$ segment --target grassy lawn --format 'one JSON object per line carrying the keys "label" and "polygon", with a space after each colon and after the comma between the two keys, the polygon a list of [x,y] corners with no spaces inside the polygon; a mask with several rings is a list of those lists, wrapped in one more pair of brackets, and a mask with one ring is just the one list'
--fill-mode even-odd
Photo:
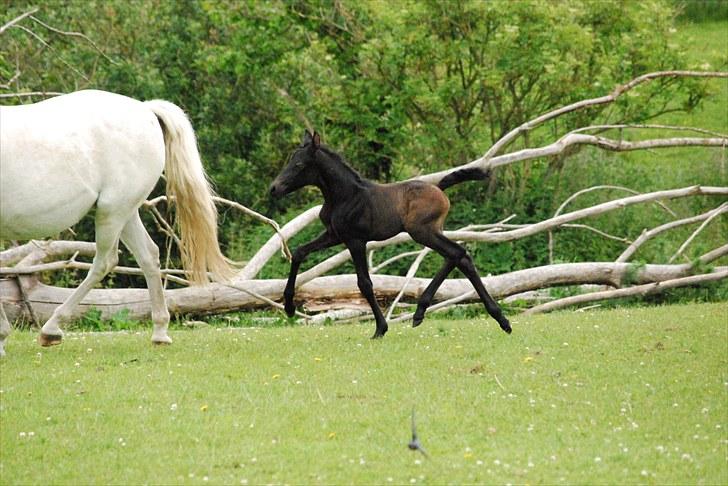
{"label": "grassy lawn", "polygon": [[[728,303],[553,314],[515,319],[514,334],[507,337],[492,320],[428,320],[418,329],[394,324],[385,340],[369,341],[373,323],[319,327],[208,329],[174,332],[172,347],[152,347],[148,341],[150,333],[74,334],[59,348],[39,349],[31,332],[17,332],[9,338],[8,357],[0,363],[0,484],[164,483],[169,484],[340,483],[412,484],[515,483],[664,483],[719,484],[728,482],[728,325]],[[416,408],[419,433],[429,459],[407,449],[412,407]]]}

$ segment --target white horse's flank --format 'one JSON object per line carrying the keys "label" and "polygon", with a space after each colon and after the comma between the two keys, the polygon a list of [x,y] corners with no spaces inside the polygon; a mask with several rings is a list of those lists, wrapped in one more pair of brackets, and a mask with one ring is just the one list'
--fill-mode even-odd
{"label": "white horse's flank", "polygon": [[[116,264],[119,238],[129,248],[143,272],[149,289],[154,326],[152,341],[156,343],[171,343],[167,330],[169,319],[160,276],[159,251],[141,223],[138,208],[149,194],[164,170],[167,176],[167,193],[175,198],[181,235],[183,263],[194,283],[207,282],[207,271],[222,280],[231,274],[228,262],[220,251],[217,239],[217,213],[212,198],[212,192],[201,163],[192,126],[183,111],[174,104],[159,100],[141,102],[121,95],[100,91],[80,91],[29,105],[0,107],[0,240],[41,238],[56,234],[76,223],[95,206],[96,255],[91,269],[83,282],[42,327],[39,342],[43,345],[59,344],[62,338],[61,326],[71,315],[73,309],[84,297]],[[10,325],[0,305],[0,355],[4,353],[4,340],[10,332]]]}

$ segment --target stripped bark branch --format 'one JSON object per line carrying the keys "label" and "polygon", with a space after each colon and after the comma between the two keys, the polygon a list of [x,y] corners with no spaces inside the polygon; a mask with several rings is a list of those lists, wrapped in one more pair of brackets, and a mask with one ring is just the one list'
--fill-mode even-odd
{"label": "stripped bark branch", "polygon": [[720,208],[717,208],[699,215],[670,222],[649,230],[643,230],[642,234],[614,261],[619,262],[626,262],[631,258],[644,243],[656,236],[664,232],[677,227],[703,221]]}
{"label": "stripped bark branch", "polygon": [[39,8],[36,7],[18,16],[6,23],[0,27],[0,36],[9,28],[26,18],[38,12]]}
{"label": "stripped bark branch", "polygon": [[690,236],[680,247],[675,253],[668,261],[668,263],[672,263],[679,254],[681,254],[700,232],[716,217],[728,211],[728,203],[724,203],[713,211],[703,222]]}
{"label": "stripped bark branch", "polygon": [[664,291],[673,288],[695,285],[712,281],[716,281],[728,278],[728,269],[711,273],[679,278],[621,289],[598,292],[569,297],[542,304],[528,309],[525,314],[532,314],[551,311],[575,305],[604,300],[620,298],[639,295],[644,296]]}
{"label": "stripped bark branch", "polygon": [[675,71],[663,71],[650,73],[637,77],[625,84],[616,86],[614,90],[608,95],[574,103],[549,112],[527,122],[512,130],[495,143],[479,161],[486,161],[492,158],[521,134],[534,129],[548,121],[567,113],[598,105],[612,103],[622,95],[639,85],[652,80],[667,77],[728,77],[728,72]]}

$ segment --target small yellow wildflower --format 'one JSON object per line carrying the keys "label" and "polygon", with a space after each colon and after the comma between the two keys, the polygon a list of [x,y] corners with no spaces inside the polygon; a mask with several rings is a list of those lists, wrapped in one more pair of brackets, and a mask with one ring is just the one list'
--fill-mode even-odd
{"label": "small yellow wildflower", "polygon": [[207,404],[203,404],[200,408],[200,411],[205,412],[208,410],[208,406]]}
{"label": "small yellow wildflower", "polygon": [[336,436],[336,432],[330,432],[328,435],[328,439],[334,439]]}

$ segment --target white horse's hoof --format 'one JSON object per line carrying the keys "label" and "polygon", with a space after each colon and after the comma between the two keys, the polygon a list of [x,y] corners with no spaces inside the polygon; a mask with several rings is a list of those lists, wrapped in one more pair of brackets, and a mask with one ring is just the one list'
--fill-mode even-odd
{"label": "white horse's hoof", "polygon": [[63,335],[51,335],[41,332],[38,337],[38,343],[44,347],[48,347],[58,345],[62,343]]}
{"label": "white horse's hoof", "polygon": [[168,336],[164,335],[166,336],[154,336],[152,339],[152,343],[156,345],[169,345],[173,343],[172,339]]}

